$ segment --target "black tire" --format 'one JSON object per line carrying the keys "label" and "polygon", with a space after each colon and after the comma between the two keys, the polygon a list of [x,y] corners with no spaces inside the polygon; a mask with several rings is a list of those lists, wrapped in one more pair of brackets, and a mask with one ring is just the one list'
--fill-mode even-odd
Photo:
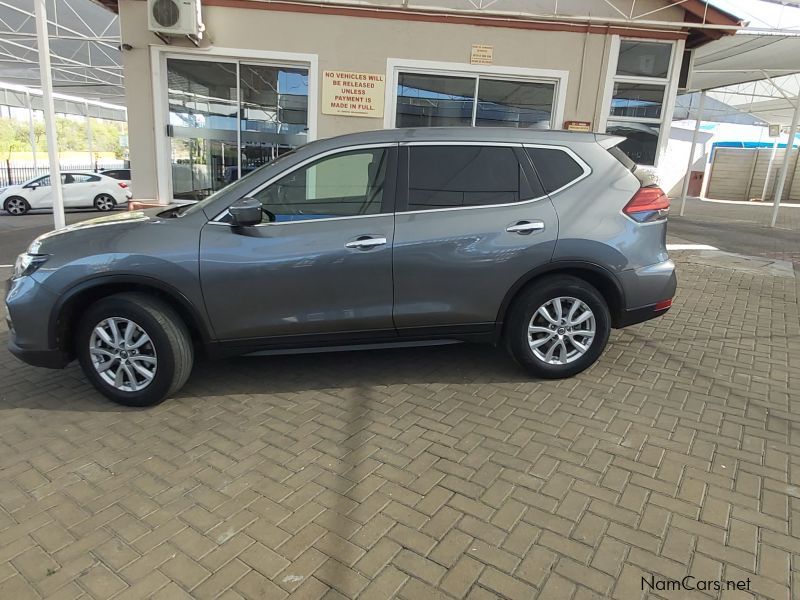
{"label": "black tire", "polygon": [[[548,379],[568,378],[590,367],[601,355],[608,341],[611,321],[608,306],[602,295],[591,285],[580,278],[564,275],[554,275],[537,280],[522,290],[514,300],[509,310],[504,329],[505,342],[513,358],[522,366],[535,376]],[[565,364],[551,364],[536,356],[529,343],[528,327],[536,311],[549,301],[559,297],[571,297],[582,301],[594,313],[595,335],[584,354]]]}
{"label": "black tire", "polygon": [[[14,216],[21,216],[28,213],[31,209],[30,205],[26,199],[19,196],[11,196],[5,200],[3,207],[6,212]],[[19,208],[12,208],[12,204],[18,205],[22,209],[20,212]],[[12,212],[13,209],[17,212]]]}
{"label": "black tire", "polygon": [[[165,302],[144,293],[120,293],[101,299],[94,304],[81,316],[75,338],[76,353],[84,373],[97,390],[113,401],[127,406],[144,407],[159,404],[183,386],[190,374],[193,363],[193,348],[190,334],[185,324],[178,314]],[[141,390],[129,391],[118,389],[103,379],[93,364],[89,348],[92,333],[98,324],[111,317],[125,318],[136,323],[151,339],[157,358],[157,363],[152,381]]]}
{"label": "black tire", "polygon": [[114,210],[117,207],[115,198],[109,194],[102,193],[97,195],[94,199],[93,203],[95,208],[99,211],[105,212]]}

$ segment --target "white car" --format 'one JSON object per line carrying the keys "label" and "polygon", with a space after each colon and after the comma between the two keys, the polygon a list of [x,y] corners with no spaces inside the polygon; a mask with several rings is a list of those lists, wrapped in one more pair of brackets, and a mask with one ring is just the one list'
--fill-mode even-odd
{"label": "white car", "polygon": [[[127,183],[100,174],[88,172],[62,172],[61,176],[64,204],[65,208],[86,207],[93,207],[101,211],[109,211],[120,205],[125,205],[132,195]],[[23,215],[32,209],[53,208],[53,194],[49,175],[34,178],[22,184],[0,188],[0,206],[11,215]]]}

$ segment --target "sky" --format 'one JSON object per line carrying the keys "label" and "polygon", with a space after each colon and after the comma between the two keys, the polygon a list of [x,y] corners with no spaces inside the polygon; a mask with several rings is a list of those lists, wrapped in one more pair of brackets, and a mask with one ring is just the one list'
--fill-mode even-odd
{"label": "sky", "polygon": [[748,22],[750,27],[763,28],[791,28],[800,30],[800,8],[796,8],[762,0],[711,0],[711,4],[736,15]]}

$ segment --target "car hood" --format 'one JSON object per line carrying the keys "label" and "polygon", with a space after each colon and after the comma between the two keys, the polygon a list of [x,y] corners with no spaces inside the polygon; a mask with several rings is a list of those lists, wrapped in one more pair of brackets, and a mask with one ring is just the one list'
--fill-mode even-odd
{"label": "car hood", "polygon": [[[164,206],[153,209],[120,212],[79,222],[41,235],[33,241],[28,251],[30,254],[46,253],[46,247],[54,242],[61,241],[66,236],[71,236],[76,233],[84,231],[88,229],[105,228],[109,227],[119,229],[123,227],[129,228],[138,224],[159,220],[158,214],[164,211]],[[108,235],[115,235],[110,230]]]}
{"label": "car hood", "polygon": [[12,192],[18,192],[23,189],[23,186],[16,184],[8,186],[0,187],[0,196],[8,194]]}

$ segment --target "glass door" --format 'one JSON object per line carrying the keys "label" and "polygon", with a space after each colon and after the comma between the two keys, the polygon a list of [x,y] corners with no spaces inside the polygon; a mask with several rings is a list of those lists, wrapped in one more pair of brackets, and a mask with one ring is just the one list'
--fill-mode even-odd
{"label": "glass door", "polygon": [[195,59],[168,57],[166,61],[169,112],[168,133],[170,140],[172,195],[175,199],[199,200],[211,194],[283,153],[307,141],[308,103],[308,69],[245,63],[235,60]]}

